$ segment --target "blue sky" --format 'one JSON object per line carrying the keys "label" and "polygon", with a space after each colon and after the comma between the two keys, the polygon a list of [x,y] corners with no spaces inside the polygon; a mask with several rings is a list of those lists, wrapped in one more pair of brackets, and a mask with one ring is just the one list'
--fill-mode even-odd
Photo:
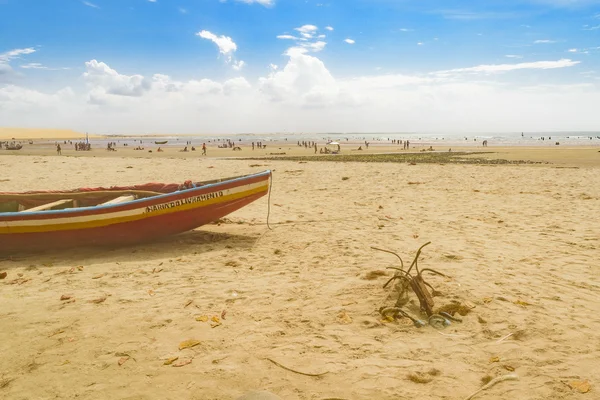
{"label": "blue sky", "polygon": [[[3,125],[65,127],[87,131],[188,133],[250,131],[394,131],[491,130],[598,129],[599,120],[588,103],[598,101],[600,38],[600,0],[493,0],[484,2],[401,0],[0,0],[0,119]],[[147,112],[164,113],[163,118],[145,118]]]}

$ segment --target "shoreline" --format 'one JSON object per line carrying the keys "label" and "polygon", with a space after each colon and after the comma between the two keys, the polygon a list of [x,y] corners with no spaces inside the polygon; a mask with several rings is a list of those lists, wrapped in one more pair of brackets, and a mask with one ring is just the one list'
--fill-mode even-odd
{"label": "shoreline", "polygon": [[[428,147],[419,143],[413,143],[410,150],[404,150],[398,145],[380,144],[358,151],[359,144],[341,144],[341,155],[314,154],[314,149],[301,147],[287,143],[268,143],[265,149],[253,149],[246,143],[236,144],[241,150],[235,151],[230,148],[218,148],[216,143],[207,143],[207,156],[203,156],[200,145],[193,151],[182,152],[186,144],[163,145],[149,144],[143,145],[143,150],[135,150],[135,142],[124,147],[124,143],[117,143],[116,151],[108,151],[103,147],[105,142],[90,138],[92,151],[75,151],[72,145],[61,143],[62,157],[139,158],[161,159],[170,158],[197,159],[246,159],[304,157],[310,161],[316,161],[320,158],[335,161],[337,157],[341,161],[359,161],[363,157],[387,154],[391,156],[397,154],[400,158],[410,154],[420,157],[433,157],[447,158],[449,154],[472,153],[470,157],[491,160],[505,160],[509,162],[525,162],[580,166],[600,166],[600,144],[596,146],[557,146],[553,147],[541,146],[487,146],[454,146],[450,152],[444,147],[433,146],[433,151],[427,151]],[[0,156],[57,156],[55,145],[49,142],[39,143],[24,144],[22,150],[0,150]],[[324,148],[323,144],[319,144],[318,149]],[[163,152],[156,152],[160,146]]]}

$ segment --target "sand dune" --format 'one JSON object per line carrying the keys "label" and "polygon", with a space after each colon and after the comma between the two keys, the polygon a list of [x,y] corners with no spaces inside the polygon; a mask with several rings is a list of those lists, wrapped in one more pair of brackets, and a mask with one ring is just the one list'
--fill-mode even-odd
{"label": "sand dune", "polygon": [[0,140],[17,140],[40,139],[81,139],[85,138],[85,133],[76,132],[71,130],[63,129],[47,129],[25,128],[16,128],[0,127]]}
{"label": "sand dune", "polygon": [[[600,257],[600,175],[597,167],[559,168],[553,165],[508,165],[504,166],[380,164],[198,159],[96,158],[0,155],[0,167],[6,180],[0,190],[44,189],[222,177],[270,168],[274,173],[270,220],[272,231],[266,227],[267,198],[263,199],[231,215],[225,222],[151,244],[112,250],[86,249],[0,259],[0,269],[9,275],[0,282],[3,304],[0,314],[0,397],[10,399],[41,398],[122,399],[233,399],[249,390],[268,390],[286,399],[463,399],[483,385],[482,380],[513,373],[519,380],[502,382],[475,398],[487,399],[595,399],[600,371],[600,291],[598,261]],[[394,301],[382,287],[399,261],[394,256],[371,250],[371,245],[397,251],[408,263],[419,246],[428,241],[418,266],[437,269],[453,278],[428,278],[440,292],[436,306],[465,301],[476,307],[462,321],[439,331],[430,326],[417,329],[408,321],[384,322],[377,309]],[[591,381],[591,392],[584,396],[568,386],[572,381]],[[201,344],[179,351],[180,343],[193,338]],[[415,296],[406,310],[420,317]],[[166,360],[177,357],[182,366],[163,365]],[[322,376],[306,376],[285,369],[269,360],[294,370]]]}

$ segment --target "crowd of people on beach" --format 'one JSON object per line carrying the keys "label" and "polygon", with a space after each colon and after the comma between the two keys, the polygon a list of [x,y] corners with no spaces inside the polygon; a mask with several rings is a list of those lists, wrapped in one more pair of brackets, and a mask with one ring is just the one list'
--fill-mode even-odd
{"label": "crowd of people on beach", "polygon": [[78,142],[74,144],[75,151],[90,151],[91,149],[91,145],[88,141],[88,143],[84,142]]}

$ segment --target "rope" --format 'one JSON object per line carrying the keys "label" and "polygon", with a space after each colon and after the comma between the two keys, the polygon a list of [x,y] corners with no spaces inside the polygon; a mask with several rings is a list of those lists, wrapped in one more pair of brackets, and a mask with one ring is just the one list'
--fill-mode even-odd
{"label": "rope", "polygon": [[269,223],[269,219],[271,210],[271,196],[273,181],[273,177],[271,173],[270,178],[270,180],[268,196],[268,209],[266,223],[269,230],[273,230]]}

